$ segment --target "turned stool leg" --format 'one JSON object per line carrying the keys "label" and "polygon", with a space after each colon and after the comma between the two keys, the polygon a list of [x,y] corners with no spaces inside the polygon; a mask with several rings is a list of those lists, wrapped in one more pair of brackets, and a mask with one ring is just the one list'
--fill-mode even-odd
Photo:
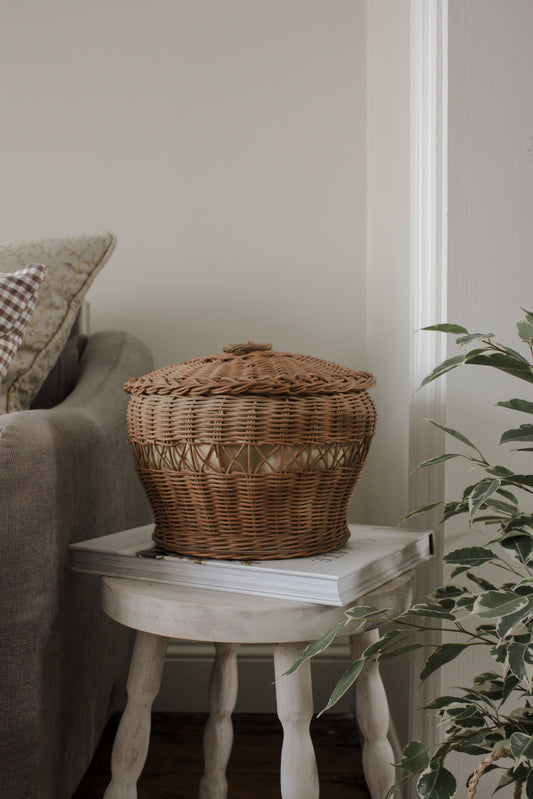
{"label": "turned stool leg", "polygon": [[282,724],[284,733],[281,760],[281,794],[284,799],[319,799],[319,786],[315,755],[309,731],[309,727],[313,712],[313,705],[310,662],[306,660],[297,671],[290,675],[282,676],[292,666],[304,647],[302,643],[274,644],[274,660],[275,668],[277,713]]}
{"label": "turned stool leg", "polygon": [[145,632],[137,631],[127,685],[128,701],[115,737],[111,760],[112,780],[104,795],[104,799],[136,799],[137,794],[136,784],[145,763],[149,743],[151,723],[151,708],[153,701],[159,690],[167,645],[167,638]]}
{"label": "turned stool leg", "polygon": [[[395,781],[394,756],[392,748],[387,738],[390,719],[387,698],[377,663],[373,662],[366,664],[356,682],[356,713],[359,726],[364,737],[364,744],[362,758],[365,777],[372,799],[384,799],[388,790]],[[350,637],[350,647],[352,658],[357,659],[365,648],[379,638],[379,631],[375,629]]]}
{"label": "turned stool leg", "polygon": [[215,646],[216,652],[209,685],[209,702],[210,714],[205,728],[203,740],[204,754],[204,774],[200,782],[199,799],[226,799],[228,788],[226,777],[226,768],[231,753],[233,738],[233,731],[231,717],[236,702],[238,681],[236,653],[239,645],[217,643]]}

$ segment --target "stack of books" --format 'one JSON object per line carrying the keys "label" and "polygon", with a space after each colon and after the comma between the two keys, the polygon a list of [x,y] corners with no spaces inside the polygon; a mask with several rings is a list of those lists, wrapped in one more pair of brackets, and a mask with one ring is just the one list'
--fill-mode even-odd
{"label": "stack of books", "polygon": [[152,542],[153,524],[70,545],[72,567],[77,571],[124,578],[160,582],[183,586],[218,590],[329,605],[344,606],[429,559],[434,552],[432,531],[417,531],[367,525],[349,525],[350,538],[342,548],[321,555],[272,561],[229,561],[181,556],[164,552]]}

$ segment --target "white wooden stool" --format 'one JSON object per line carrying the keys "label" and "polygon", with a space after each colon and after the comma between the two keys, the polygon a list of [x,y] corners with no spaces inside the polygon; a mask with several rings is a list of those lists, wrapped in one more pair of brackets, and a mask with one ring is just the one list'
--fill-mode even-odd
{"label": "white wooden stool", "polygon": [[[168,638],[213,642],[216,652],[210,680],[209,695],[210,714],[204,733],[204,770],[199,793],[200,799],[225,799],[227,794],[226,768],[231,751],[233,736],[231,717],[237,694],[237,650],[240,643],[273,643],[277,710],[283,729],[280,776],[282,799],[318,799],[319,785],[314,751],[309,731],[313,710],[310,662],[306,662],[293,674],[283,677],[307,643],[319,638],[344,617],[344,608],[163,584],[103,577],[103,606],[106,613],[117,622],[137,630],[127,687],[128,699],[115,739],[112,756],[112,779],[103,799],[137,799],[136,784],[145,762],[149,744],[152,702],[159,691]],[[356,683],[356,715],[364,739],[363,768],[372,799],[382,799],[394,781],[393,752],[388,741],[389,713],[386,695],[376,664],[364,669]],[[370,604],[400,612],[411,600],[413,575],[411,571],[351,604]],[[349,637],[353,657],[379,636],[377,628]]]}

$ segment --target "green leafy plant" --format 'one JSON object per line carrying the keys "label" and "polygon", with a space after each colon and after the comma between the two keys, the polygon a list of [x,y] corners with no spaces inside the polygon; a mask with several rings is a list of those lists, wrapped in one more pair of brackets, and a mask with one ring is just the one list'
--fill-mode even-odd
{"label": "green leafy plant", "polygon": [[[405,783],[415,779],[418,795],[424,799],[451,799],[457,792],[456,778],[444,764],[451,752],[474,756],[478,764],[469,781],[469,797],[474,795],[479,779],[490,770],[502,770],[496,791],[514,783],[515,797],[524,785],[527,797],[533,799],[533,705],[532,701],[533,651],[533,513],[527,508],[529,495],[533,494],[533,473],[516,473],[505,466],[489,462],[473,442],[459,431],[431,421],[459,445],[458,451],[439,455],[421,463],[419,469],[455,459],[465,459],[480,479],[466,487],[457,501],[432,503],[412,511],[406,519],[442,505],[442,522],[465,514],[470,525],[481,525],[486,534],[482,545],[455,549],[443,558],[453,569],[450,580],[461,577],[459,581],[441,586],[430,596],[397,615],[371,607],[356,606],[346,611],[346,620],[304,650],[290,671],[326,648],[344,627],[355,633],[370,622],[387,630],[373,643],[349,667],[336,686],[325,710],[332,706],[345,693],[368,663],[389,658],[424,646],[431,649],[420,674],[421,682],[472,647],[484,647],[489,653],[492,670],[476,676],[470,685],[457,689],[456,695],[437,696],[425,708],[435,713],[444,730],[441,743],[433,747],[419,741],[409,741],[397,766],[400,776],[387,797],[397,794]],[[455,335],[460,352],[437,367],[423,382],[424,386],[459,366],[476,365],[494,368],[533,385],[533,313],[527,311],[517,325],[519,339],[528,346],[527,356],[494,340],[494,334],[472,333],[460,325],[444,324],[430,326],[427,330]],[[533,423],[523,423],[504,432],[499,443],[515,445],[523,452],[533,452]],[[503,408],[529,415],[533,414],[533,400],[514,398],[496,403]],[[429,630],[452,632],[453,641],[431,644],[416,639]],[[502,576],[487,580],[487,568],[490,563],[490,573]]]}

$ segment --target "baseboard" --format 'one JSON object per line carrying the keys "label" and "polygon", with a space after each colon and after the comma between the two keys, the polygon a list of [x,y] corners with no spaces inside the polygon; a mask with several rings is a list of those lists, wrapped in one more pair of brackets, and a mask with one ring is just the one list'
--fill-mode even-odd
{"label": "baseboard", "polygon": [[[214,652],[213,645],[204,643],[170,641],[160,692],[154,704],[154,710],[162,712],[208,712],[207,688]],[[239,689],[235,711],[243,713],[276,713],[273,663],[271,645],[242,645],[238,655]],[[351,661],[347,641],[336,641],[321,655],[313,659],[312,666],[314,705],[317,712],[326,705],[332,690]],[[335,706],[336,713],[354,712],[354,690],[350,690]]]}

